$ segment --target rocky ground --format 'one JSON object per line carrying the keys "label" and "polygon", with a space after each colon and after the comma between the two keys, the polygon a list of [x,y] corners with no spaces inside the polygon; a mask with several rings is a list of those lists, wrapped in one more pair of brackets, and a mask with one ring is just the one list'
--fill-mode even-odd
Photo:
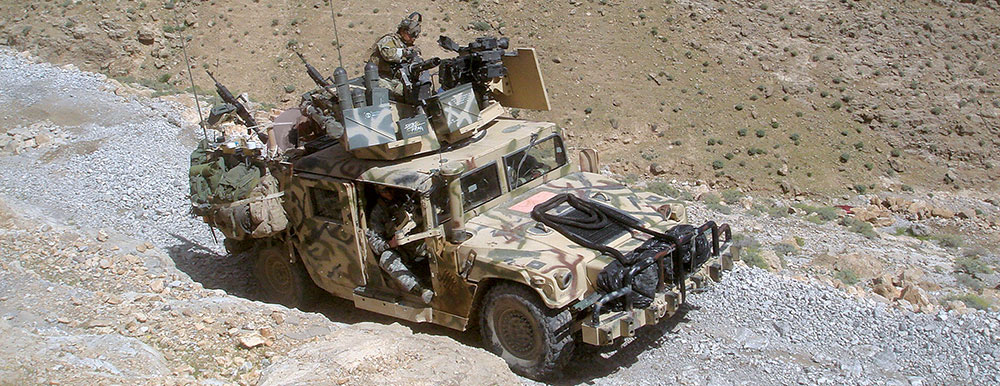
{"label": "rocky ground", "polygon": [[[130,90],[94,74],[32,62],[31,57],[0,49],[0,109],[4,123],[0,136],[15,144],[0,156],[0,302],[0,379],[13,384],[78,384],[96,381],[114,384],[299,384],[319,379],[345,384],[407,383],[497,384],[517,381],[500,358],[446,337],[421,335],[384,318],[366,317],[345,304],[326,302],[316,314],[255,301],[245,258],[221,255],[206,227],[187,216],[186,160],[197,134],[177,103],[135,96]],[[434,368],[415,379],[413,369]],[[38,138],[47,135],[60,139],[39,144]]]}
{"label": "rocky ground", "polygon": [[[512,376],[498,359],[477,348],[475,333],[458,334],[434,327],[392,325],[392,319],[353,310],[348,303],[330,300],[316,306],[314,314],[257,302],[244,258],[223,255],[206,228],[186,215],[186,157],[198,135],[192,110],[170,100],[145,98],[136,90],[91,73],[39,63],[28,55],[5,50],[0,51],[0,110],[6,125],[0,134],[9,140],[0,159],[0,268],[0,328],[7,337],[0,345],[2,377],[20,383],[79,383],[95,379],[116,383],[251,383],[278,384],[318,382],[354,383],[532,383]],[[1000,383],[1000,322],[997,315],[998,256],[990,249],[998,243],[997,202],[949,193],[924,191],[839,197],[840,209],[809,201],[760,198],[735,191],[713,191],[705,184],[638,182],[634,186],[687,200],[691,219],[729,222],[739,234],[746,259],[724,281],[691,296],[686,311],[612,350],[581,349],[561,383],[642,384],[832,383],[877,384]]]}

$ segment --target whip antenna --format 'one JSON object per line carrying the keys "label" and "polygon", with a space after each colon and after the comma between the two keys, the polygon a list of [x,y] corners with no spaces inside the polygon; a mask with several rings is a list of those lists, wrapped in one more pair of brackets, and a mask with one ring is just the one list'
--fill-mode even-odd
{"label": "whip antenna", "polygon": [[[186,68],[195,102],[199,118],[199,126],[203,129],[203,134],[206,140],[208,139],[207,130],[204,124],[204,119],[200,108],[200,104],[195,84],[193,80],[189,58],[186,52],[186,38],[181,30],[180,36],[183,56],[184,56]],[[175,23],[179,20],[177,11],[175,7],[174,11],[175,15]]]}
{"label": "whip antenna", "polygon": [[342,60],[339,36],[336,23],[336,14],[333,5],[333,0],[329,0],[330,7],[331,11],[331,18],[332,18],[337,50],[339,66],[343,69],[343,64]]}

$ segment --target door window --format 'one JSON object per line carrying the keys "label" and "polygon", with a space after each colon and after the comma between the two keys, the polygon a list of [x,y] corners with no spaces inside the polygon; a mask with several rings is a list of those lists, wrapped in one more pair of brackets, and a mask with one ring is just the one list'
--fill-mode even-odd
{"label": "door window", "polygon": [[461,177],[461,186],[463,197],[463,207],[465,211],[472,210],[489,201],[500,196],[501,191],[498,172],[496,162],[492,162]]}
{"label": "door window", "polygon": [[310,188],[311,192],[314,215],[322,218],[326,221],[342,224],[343,215],[341,212],[343,205],[341,205],[339,195],[336,191],[319,188]]}

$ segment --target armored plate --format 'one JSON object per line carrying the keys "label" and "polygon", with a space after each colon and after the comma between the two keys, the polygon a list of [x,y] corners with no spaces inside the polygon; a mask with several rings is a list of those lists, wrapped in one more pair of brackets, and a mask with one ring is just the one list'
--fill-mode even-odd
{"label": "armored plate", "polygon": [[460,129],[479,120],[480,113],[480,109],[473,90],[471,84],[464,84],[438,94],[437,99],[448,132],[452,132]]}
{"label": "armored plate", "polygon": [[388,103],[383,105],[363,107],[345,110],[344,114],[346,143],[349,150],[361,148],[396,141],[396,127],[393,120],[391,107]]}

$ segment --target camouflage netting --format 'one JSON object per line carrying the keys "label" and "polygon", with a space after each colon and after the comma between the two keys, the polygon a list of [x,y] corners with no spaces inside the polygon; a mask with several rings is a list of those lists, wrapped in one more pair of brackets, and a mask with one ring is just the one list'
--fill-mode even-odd
{"label": "camouflage netting", "polygon": [[194,214],[205,217],[205,221],[222,231],[228,239],[240,240],[270,237],[284,230],[288,223],[281,199],[281,193],[276,179],[268,173],[263,160],[238,154],[223,154],[206,141],[202,141],[192,153],[189,175],[190,183],[190,193]]}

